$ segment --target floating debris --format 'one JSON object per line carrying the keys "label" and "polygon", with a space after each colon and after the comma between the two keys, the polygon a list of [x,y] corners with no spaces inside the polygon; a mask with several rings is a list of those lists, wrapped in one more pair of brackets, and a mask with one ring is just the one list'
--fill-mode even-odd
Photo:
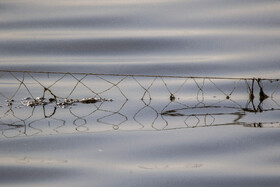
{"label": "floating debris", "polygon": [[23,105],[33,107],[39,105],[45,105],[49,103],[47,102],[42,101],[44,100],[38,100],[34,99],[36,100],[24,100],[20,102],[23,104]]}
{"label": "floating debris", "polygon": [[262,128],[278,128],[280,127],[280,123],[278,122],[253,122],[255,123],[250,123],[242,125],[245,127],[249,127]]}
{"label": "floating debris", "polygon": [[170,100],[171,102],[175,101],[175,97],[174,94],[171,94],[170,96]]}
{"label": "floating debris", "polygon": [[94,103],[102,101],[102,99],[100,98],[84,98],[79,102],[87,104],[92,103]]}
{"label": "floating debris", "polygon": [[49,103],[50,102],[43,101],[46,99],[43,97],[36,97],[35,99],[29,98],[31,97],[28,97],[24,98],[21,102],[24,106],[28,106],[32,107],[40,105],[45,105]]}
{"label": "floating debris", "polygon": [[64,99],[64,103],[65,102],[69,104],[71,104],[79,102],[79,100],[77,99]]}
{"label": "floating debris", "polygon": [[14,100],[13,99],[9,99],[5,101],[8,102],[7,105],[8,106],[14,105],[13,104]]}
{"label": "floating debris", "polygon": [[[78,99],[71,99],[67,98],[63,99],[51,98],[37,97],[34,99],[33,99],[29,97],[26,97],[21,101],[22,105],[26,106],[35,107],[33,106],[52,104],[50,103],[55,103],[55,106],[62,108],[65,108],[76,103],[90,104],[92,103],[108,101],[112,101],[112,99],[106,99],[93,97],[91,98],[84,98],[80,100]],[[10,101],[9,103],[11,103]]]}
{"label": "floating debris", "polygon": [[72,104],[77,103],[80,101],[77,99],[64,99],[64,101],[58,102],[57,101],[56,106],[63,108],[65,108],[70,105],[74,105]]}
{"label": "floating debris", "polygon": [[54,98],[50,98],[49,101],[51,103],[57,100]]}
{"label": "floating debris", "polygon": [[36,105],[37,103],[34,101],[29,101],[24,104],[27,106],[31,106],[32,107]]}
{"label": "floating debris", "polygon": [[55,105],[61,108],[64,108],[68,106],[68,105],[70,105],[65,102],[60,102]]}
{"label": "floating debris", "polygon": [[260,79],[258,79],[257,82],[259,86],[260,90],[259,94],[259,98],[260,102],[261,102],[268,98],[269,96],[264,93],[262,84],[261,83],[262,80]]}
{"label": "floating debris", "polygon": [[37,102],[38,100],[42,101],[46,99],[43,97],[36,97]]}

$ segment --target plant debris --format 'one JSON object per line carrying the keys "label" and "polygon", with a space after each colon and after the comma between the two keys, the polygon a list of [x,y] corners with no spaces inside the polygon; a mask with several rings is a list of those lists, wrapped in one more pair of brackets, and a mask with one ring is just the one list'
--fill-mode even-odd
{"label": "plant debris", "polygon": [[[46,105],[54,103],[56,107],[65,108],[76,103],[89,104],[93,104],[98,102],[111,101],[113,100],[111,99],[98,98],[94,97],[90,98],[74,99],[63,99],[49,98],[47,99],[43,97],[38,97],[34,98],[26,97],[21,100],[21,104],[25,106],[28,106],[32,107],[42,105]],[[7,101],[10,107],[14,101]]]}

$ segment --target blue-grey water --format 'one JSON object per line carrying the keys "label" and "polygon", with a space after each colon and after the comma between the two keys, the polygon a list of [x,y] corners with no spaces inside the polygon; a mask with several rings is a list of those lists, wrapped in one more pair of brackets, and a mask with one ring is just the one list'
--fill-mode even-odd
{"label": "blue-grey water", "polygon": [[[51,0],[47,1],[23,0],[14,1],[0,0],[0,167],[0,186],[280,186],[280,81],[280,2],[276,0],[225,1],[221,0],[208,1],[204,0],[149,0],[137,1],[133,0],[73,1]],[[87,104],[83,98],[94,98],[101,99]]]}

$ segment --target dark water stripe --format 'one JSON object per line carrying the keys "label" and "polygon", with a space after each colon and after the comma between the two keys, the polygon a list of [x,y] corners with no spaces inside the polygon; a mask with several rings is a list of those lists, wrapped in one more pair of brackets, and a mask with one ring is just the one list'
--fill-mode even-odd
{"label": "dark water stripe", "polygon": [[27,183],[27,184],[39,182],[45,182],[50,184],[54,181],[61,180],[67,180],[67,178],[79,177],[78,176],[79,172],[76,170],[69,170],[69,168],[49,167],[36,166],[19,165],[17,166],[0,166],[0,184],[10,185],[15,184],[21,184]]}
{"label": "dark water stripe", "polygon": [[56,28],[54,29],[61,28],[65,29],[74,28],[72,29],[79,28],[97,28],[95,27],[103,28],[110,27],[110,28],[118,26],[118,27],[122,25],[131,24],[131,20],[127,19],[129,18],[113,16],[109,17],[105,17],[95,16],[96,17],[82,18],[75,17],[71,18],[67,18],[45,19],[44,18],[37,20],[14,21],[0,23],[0,30],[11,30],[26,29],[30,30],[35,29],[51,29]]}
{"label": "dark water stripe", "polygon": [[9,61],[5,65],[1,65],[2,69],[13,71],[15,70],[20,71],[26,70],[30,71],[34,71],[43,70],[49,72],[55,72],[59,71],[62,72],[66,70],[66,72],[81,72],[90,73],[123,74],[133,74],[137,75],[141,74],[146,75],[164,75],[169,76],[169,75],[192,76],[199,76],[204,77],[206,76],[213,77],[213,75],[220,77],[228,77],[230,76],[238,78],[240,77],[249,78],[251,77],[268,78],[272,77],[277,79],[280,76],[276,75],[271,75],[266,71],[275,71],[279,70],[279,63],[276,61],[272,63],[265,63],[262,61],[252,64],[243,62],[233,63],[194,63],[188,62],[184,64],[177,64],[170,61],[170,63],[164,63],[159,66],[156,62],[155,64],[146,62],[138,63],[124,64],[110,65],[106,64],[102,65],[102,62],[89,64],[85,65],[78,62],[74,65],[67,65],[67,68],[64,67],[66,66],[55,61],[45,62],[40,65],[37,65],[42,62],[39,60],[35,60],[37,61],[26,64],[23,62],[16,65],[9,65]]}
{"label": "dark water stripe", "polygon": [[181,39],[157,38],[138,39],[134,38],[127,39],[98,39],[76,40],[57,40],[51,41],[47,40],[39,41],[34,40],[26,41],[12,41],[5,43],[4,42],[0,44],[0,54],[9,55],[19,55],[23,56],[36,55],[54,55],[58,56],[65,55],[118,55],[129,55],[145,53],[145,54],[149,53],[152,54],[161,52],[180,51],[187,45],[191,45],[193,49],[195,48],[194,41],[189,40],[188,43]]}
{"label": "dark water stripe", "polygon": [[[261,176],[255,175],[251,176],[250,174],[246,175],[225,175],[222,170],[218,173],[212,173],[208,175],[199,174],[195,175],[199,171],[187,172],[182,172],[178,171],[177,174],[169,175],[163,172],[159,174],[151,175],[145,175],[145,183],[138,178],[144,178],[142,177],[134,178],[133,181],[134,187],[150,186],[159,187],[163,186],[168,187],[172,187],[176,186],[181,187],[190,186],[203,187],[207,186],[212,187],[218,187],[231,186],[246,187],[250,186],[259,187],[269,186],[270,187],[278,187],[280,182],[279,176],[276,174],[273,176]],[[132,183],[127,180],[120,182],[114,185],[121,186],[125,186]]]}
{"label": "dark water stripe", "polygon": [[[148,38],[116,38],[106,39],[108,38],[94,39],[90,38],[86,39],[68,39],[46,40],[37,40],[39,39],[29,40],[1,41],[0,45],[0,54],[7,56],[34,56],[38,55],[51,56],[72,56],[76,55],[97,56],[127,56],[139,55],[143,56],[150,55],[163,55],[167,54],[172,55],[212,55],[235,54],[241,52],[242,56],[242,50],[246,50],[250,53],[250,52],[262,50],[260,53],[266,54],[276,50],[279,48],[279,44],[278,40],[272,39],[266,39],[266,41],[258,40],[253,41],[249,39],[237,40],[233,37],[228,39],[216,37],[201,38],[193,37],[155,37],[151,38],[147,37]],[[258,47],[254,46],[256,45],[261,45]]]}

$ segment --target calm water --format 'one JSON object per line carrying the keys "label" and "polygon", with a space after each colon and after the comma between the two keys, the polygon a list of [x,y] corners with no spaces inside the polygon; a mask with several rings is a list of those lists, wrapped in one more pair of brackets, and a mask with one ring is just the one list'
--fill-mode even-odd
{"label": "calm water", "polygon": [[[280,1],[212,1],[198,0],[180,1],[152,0],[136,1],[132,0],[98,1],[11,1],[1,0],[0,6],[0,186],[220,186],[280,186],[280,114],[280,61]],[[87,104],[81,99],[90,97],[103,98],[96,102]],[[73,72],[71,73],[45,73],[43,72]],[[41,101],[38,97],[46,98]]]}

